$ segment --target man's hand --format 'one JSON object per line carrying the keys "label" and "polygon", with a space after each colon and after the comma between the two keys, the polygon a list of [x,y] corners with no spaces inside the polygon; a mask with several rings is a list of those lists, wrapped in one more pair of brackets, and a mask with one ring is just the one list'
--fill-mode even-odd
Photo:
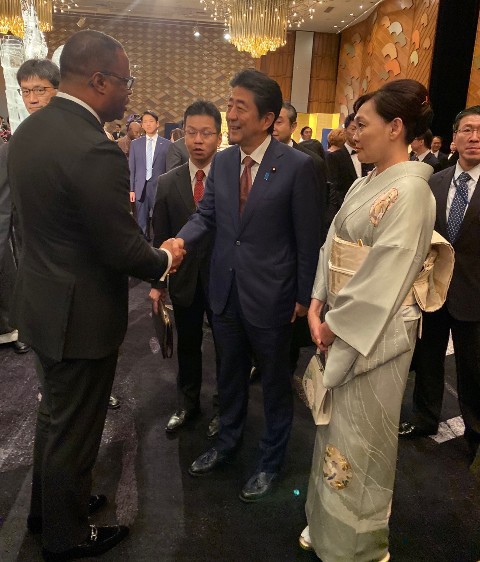
{"label": "man's hand", "polygon": [[[160,248],[170,251],[172,258],[172,266],[170,270],[170,274],[176,271],[182,262],[184,256],[186,252],[183,248],[183,240],[171,238],[165,241],[164,241]],[[181,244],[178,243],[178,240],[181,240]]]}
{"label": "man's hand", "polygon": [[135,202],[135,193],[134,191],[130,191],[130,202],[133,203]]}
{"label": "man's hand", "polygon": [[303,317],[307,315],[308,309],[308,308],[302,305],[297,302],[295,305],[295,307],[291,320],[291,324],[295,321],[297,317]]}
{"label": "man's hand", "polygon": [[326,322],[323,322],[320,326],[320,336],[321,342],[318,346],[321,352],[328,352],[328,347],[332,344],[336,337],[335,333],[332,332]]}
{"label": "man's hand", "polygon": [[153,307],[155,314],[158,314],[158,303],[160,299],[163,302],[165,302],[167,294],[167,289],[165,288],[158,289],[152,288],[150,291],[149,296],[150,298],[153,302]]}

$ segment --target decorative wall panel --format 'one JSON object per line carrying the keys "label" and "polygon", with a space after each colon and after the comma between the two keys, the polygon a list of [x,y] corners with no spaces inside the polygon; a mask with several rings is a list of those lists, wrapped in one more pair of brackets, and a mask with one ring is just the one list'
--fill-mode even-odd
{"label": "decorative wall panel", "polygon": [[427,87],[429,85],[439,0],[385,0],[367,19],[343,32],[341,41],[335,105],[336,109],[341,115],[341,122],[352,110],[355,99],[361,94],[376,90],[386,82],[394,79],[407,78],[416,79]]}
{"label": "decorative wall panel", "polygon": [[339,46],[339,37],[337,34],[315,33],[314,36],[310,82],[309,103],[308,108],[309,113],[334,113],[335,107],[335,95],[337,76],[337,66]]}
{"label": "decorative wall panel", "polygon": [[281,88],[284,100],[291,100],[291,95],[293,71],[295,48],[295,32],[287,32],[287,44],[273,52],[270,52],[256,60],[255,65],[257,69],[263,72],[278,82]]}
{"label": "decorative wall panel", "polygon": [[[222,29],[200,27],[202,37],[194,38],[192,26],[151,21],[151,22],[113,18],[97,18],[87,17],[87,27],[110,34],[122,43],[130,59],[132,75],[137,78],[127,113],[141,113],[146,109],[152,109],[159,114],[161,131],[165,122],[177,122],[182,119],[185,108],[196,99],[203,98],[214,102],[222,112],[226,110],[226,100],[229,93],[229,82],[235,73],[242,69],[255,66],[255,62],[249,54],[239,52],[223,38]],[[66,16],[55,16],[54,21],[54,30],[46,35],[50,57],[57,47],[65,43],[69,36],[79,30],[76,24],[78,17]]]}

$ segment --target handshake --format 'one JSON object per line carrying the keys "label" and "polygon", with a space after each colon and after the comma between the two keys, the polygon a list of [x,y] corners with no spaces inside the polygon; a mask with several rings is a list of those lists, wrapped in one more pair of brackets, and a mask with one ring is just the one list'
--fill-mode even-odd
{"label": "handshake", "polygon": [[170,238],[162,243],[160,247],[162,249],[168,250],[172,256],[172,265],[170,270],[170,274],[176,271],[182,262],[186,252],[184,248],[184,240],[180,238]]}

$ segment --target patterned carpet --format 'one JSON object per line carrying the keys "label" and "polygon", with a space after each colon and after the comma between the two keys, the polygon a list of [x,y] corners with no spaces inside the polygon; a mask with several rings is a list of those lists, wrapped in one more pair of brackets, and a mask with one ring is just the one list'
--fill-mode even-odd
{"label": "patterned carpet", "polygon": [[[101,558],[106,561],[147,562],[240,562],[315,561],[316,556],[298,549],[297,538],[305,523],[304,506],[315,429],[309,412],[299,398],[295,400],[295,418],[287,461],[275,494],[257,505],[247,505],[239,501],[237,494],[255,466],[256,445],[263,428],[261,385],[257,382],[251,386],[249,417],[243,446],[235,463],[203,477],[194,479],[187,474],[188,464],[209,446],[205,433],[212,411],[211,399],[214,387],[214,376],[211,334],[207,329],[205,348],[205,379],[202,394],[203,415],[175,437],[167,438],[163,427],[175,407],[175,383],[176,361],[161,359],[149,316],[148,287],[142,283],[131,288],[129,329],[121,352],[114,392],[122,401],[121,409],[109,412],[94,477],[94,492],[108,494],[108,507],[94,517],[94,522],[106,524],[116,521],[131,525],[131,537]],[[463,439],[457,437],[438,442],[431,438],[401,443],[391,522],[391,550],[393,562],[474,562],[480,559],[480,488],[469,472]],[[30,492],[32,440],[38,389],[34,373],[32,353],[19,357],[7,346],[0,347],[0,562],[40,562],[40,540],[24,532]],[[448,373],[443,418],[450,421],[459,415],[455,394],[453,355],[447,358]],[[404,417],[409,415],[413,378],[409,379],[404,405]],[[313,350],[305,349],[297,373],[301,371]]]}

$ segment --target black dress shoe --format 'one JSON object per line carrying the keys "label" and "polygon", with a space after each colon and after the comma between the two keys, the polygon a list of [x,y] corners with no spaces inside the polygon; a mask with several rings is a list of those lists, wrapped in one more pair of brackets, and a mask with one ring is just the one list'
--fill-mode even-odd
{"label": "black dress shoe", "polygon": [[421,437],[425,437],[437,433],[433,431],[424,430],[413,424],[409,422],[402,422],[399,427],[399,431],[398,433],[400,438],[405,439],[413,439]]}
{"label": "black dress shoe", "polygon": [[[91,495],[89,500],[88,509],[88,514],[92,515],[100,510],[107,502],[107,497],[104,495]],[[27,527],[31,534],[37,534],[42,533],[43,527],[43,523],[41,517],[29,515],[27,519]]]}
{"label": "black dress shoe", "polygon": [[220,423],[220,418],[218,414],[216,414],[210,421],[208,426],[206,435],[208,439],[213,439],[217,437],[219,431]]}
{"label": "black dress shoe", "polygon": [[98,527],[91,525],[89,537],[82,543],[72,548],[62,552],[52,552],[42,548],[43,559],[47,562],[62,562],[74,559],[90,557],[94,557],[104,553],[112,548],[127,536],[129,532],[129,528],[125,526]]}
{"label": "black dress shoe", "polygon": [[23,354],[29,352],[31,348],[26,344],[18,340],[13,342],[13,348],[15,353],[19,354]]}
{"label": "black dress shoe", "polygon": [[112,394],[109,399],[109,401],[108,408],[113,410],[118,409],[120,408],[121,404],[120,400],[114,396]]}
{"label": "black dress shoe", "polygon": [[231,456],[231,454],[218,450],[214,447],[211,448],[197,458],[191,465],[188,470],[189,474],[192,476],[196,476],[208,473],[215,469],[218,466],[228,461]]}
{"label": "black dress shoe", "polygon": [[239,496],[241,500],[248,503],[258,501],[270,493],[272,489],[274,480],[278,477],[278,473],[260,472],[253,475],[244,486]]}
{"label": "black dress shoe", "polygon": [[191,420],[196,417],[199,413],[199,409],[190,410],[182,409],[176,411],[170,418],[166,426],[165,431],[169,433],[173,432],[179,429],[187,423],[187,421]]}

